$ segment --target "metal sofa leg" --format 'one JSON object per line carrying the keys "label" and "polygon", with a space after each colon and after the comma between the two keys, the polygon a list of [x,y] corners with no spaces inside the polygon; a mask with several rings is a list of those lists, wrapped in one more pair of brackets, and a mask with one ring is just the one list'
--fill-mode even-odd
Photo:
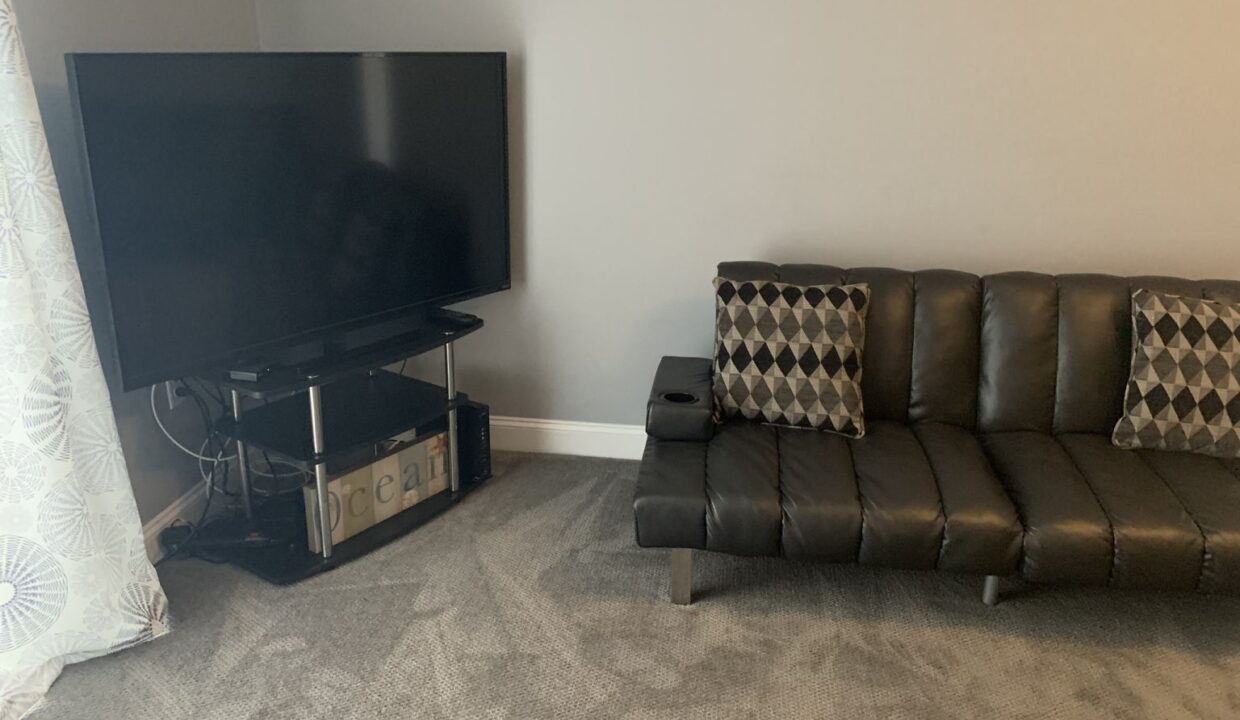
{"label": "metal sofa leg", "polygon": [[998,603],[999,595],[999,584],[1000,578],[997,576],[989,575],[985,577],[982,598],[983,603],[988,606],[993,606]]}
{"label": "metal sofa leg", "polygon": [[671,557],[671,578],[670,593],[672,603],[680,605],[689,605],[692,601],[691,593],[692,579],[692,550],[687,548],[677,548],[672,550]]}

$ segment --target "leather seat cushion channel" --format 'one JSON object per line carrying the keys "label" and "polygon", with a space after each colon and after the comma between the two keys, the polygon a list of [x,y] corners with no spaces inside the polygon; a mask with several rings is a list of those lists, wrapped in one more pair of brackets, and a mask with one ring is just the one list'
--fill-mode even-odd
{"label": "leather seat cushion channel", "polygon": [[635,503],[639,544],[648,547],[686,547],[742,555],[761,555],[892,567],[997,574],[1019,570],[1031,582],[1240,593],[1240,462],[1187,454],[1116,449],[1103,434],[1070,433],[1057,436],[1023,430],[975,437],[959,427],[936,423],[875,423],[866,437],[856,441],[831,434],[738,422],[724,425],[710,442],[648,441]]}
{"label": "leather seat cushion channel", "polygon": [[905,424],[881,421],[873,423],[865,437],[857,440],[824,433],[737,422],[722,425],[712,440],[704,443],[649,440],[639,476],[636,508],[638,543],[648,547],[687,547],[743,555],[760,555],[918,569],[938,569],[987,574],[1007,574],[1017,569],[1022,533],[1016,513],[977,440],[962,428],[938,423]]}
{"label": "leather seat cushion channel", "polygon": [[1009,432],[983,436],[982,443],[1018,509],[1025,530],[1022,567],[1023,575],[1032,582],[1101,585],[1123,588],[1234,592],[1240,589],[1240,481],[1224,463],[1209,457],[1176,453],[1124,451],[1113,446],[1105,434],[1070,433],[1054,437],[1036,432]]}

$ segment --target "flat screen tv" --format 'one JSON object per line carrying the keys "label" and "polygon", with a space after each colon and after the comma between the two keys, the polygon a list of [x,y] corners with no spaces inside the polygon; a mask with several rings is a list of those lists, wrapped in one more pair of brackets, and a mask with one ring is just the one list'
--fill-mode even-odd
{"label": "flat screen tv", "polygon": [[226,367],[268,351],[414,315],[419,311],[510,287],[505,54],[499,53],[298,53],[68,54],[66,63],[88,176],[92,224],[76,244],[103,354],[111,366],[110,378],[124,390]]}

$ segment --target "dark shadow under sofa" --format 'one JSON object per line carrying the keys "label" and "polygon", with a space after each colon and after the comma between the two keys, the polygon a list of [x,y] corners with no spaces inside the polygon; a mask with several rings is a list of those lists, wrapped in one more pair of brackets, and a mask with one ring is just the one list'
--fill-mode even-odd
{"label": "dark shadow under sofa", "polygon": [[984,575],[983,601],[997,602],[998,578],[1018,573],[1032,583],[1240,593],[1240,462],[1193,454],[1119,449],[1109,439],[1121,412],[1132,352],[1131,293],[1138,288],[1240,303],[1240,282],[1148,277],[1006,273],[980,277],[960,272],[730,262],[719,265],[719,276],[736,281],[771,280],[799,285],[867,283],[871,288],[861,382],[868,433],[856,440],[828,433],[733,420],[718,425],[712,420],[711,359],[667,357],[658,368],[648,406],[647,439],[634,501],[637,541],[643,547],[672,548],[672,601],[690,603],[691,550],[914,569],[935,569]]}

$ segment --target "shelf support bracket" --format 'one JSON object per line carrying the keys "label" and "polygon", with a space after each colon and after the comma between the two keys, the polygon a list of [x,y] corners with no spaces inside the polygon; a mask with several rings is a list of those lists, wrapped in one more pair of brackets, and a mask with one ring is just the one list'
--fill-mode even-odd
{"label": "shelf support bracket", "polygon": [[446,390],[448,402],[448,448],[451,491],[456,494],[460,489],[458,442],[458,416],[456,404],[457,400],[456,380],[454,362],[454,343],[450,341],[444,345],[445,358]]}
{"label": "shelf support bracket", "polygon": [[330,558],[333,551],[328,486],[329,480],[326,464],[324,460],[325,450],[321,389],[320,385],[312,385],[308,390],[310,409],[310,417],[313,446],[316,457],[315,472],[316,494],[318,509],[318,530],[322,558]]}
{"label": "shelf support bracket", "polygon": [[[248,461],[247,445],[242,439],[236,439],[235,446],[238,462],[242,502],[244,514],[247,519],[253,519],[253,514],[251,485]],[[232,413],[234,422],[240,425],[242,418],[242,402],[240,394],[237,390],[231,390],[231,397]]]}

